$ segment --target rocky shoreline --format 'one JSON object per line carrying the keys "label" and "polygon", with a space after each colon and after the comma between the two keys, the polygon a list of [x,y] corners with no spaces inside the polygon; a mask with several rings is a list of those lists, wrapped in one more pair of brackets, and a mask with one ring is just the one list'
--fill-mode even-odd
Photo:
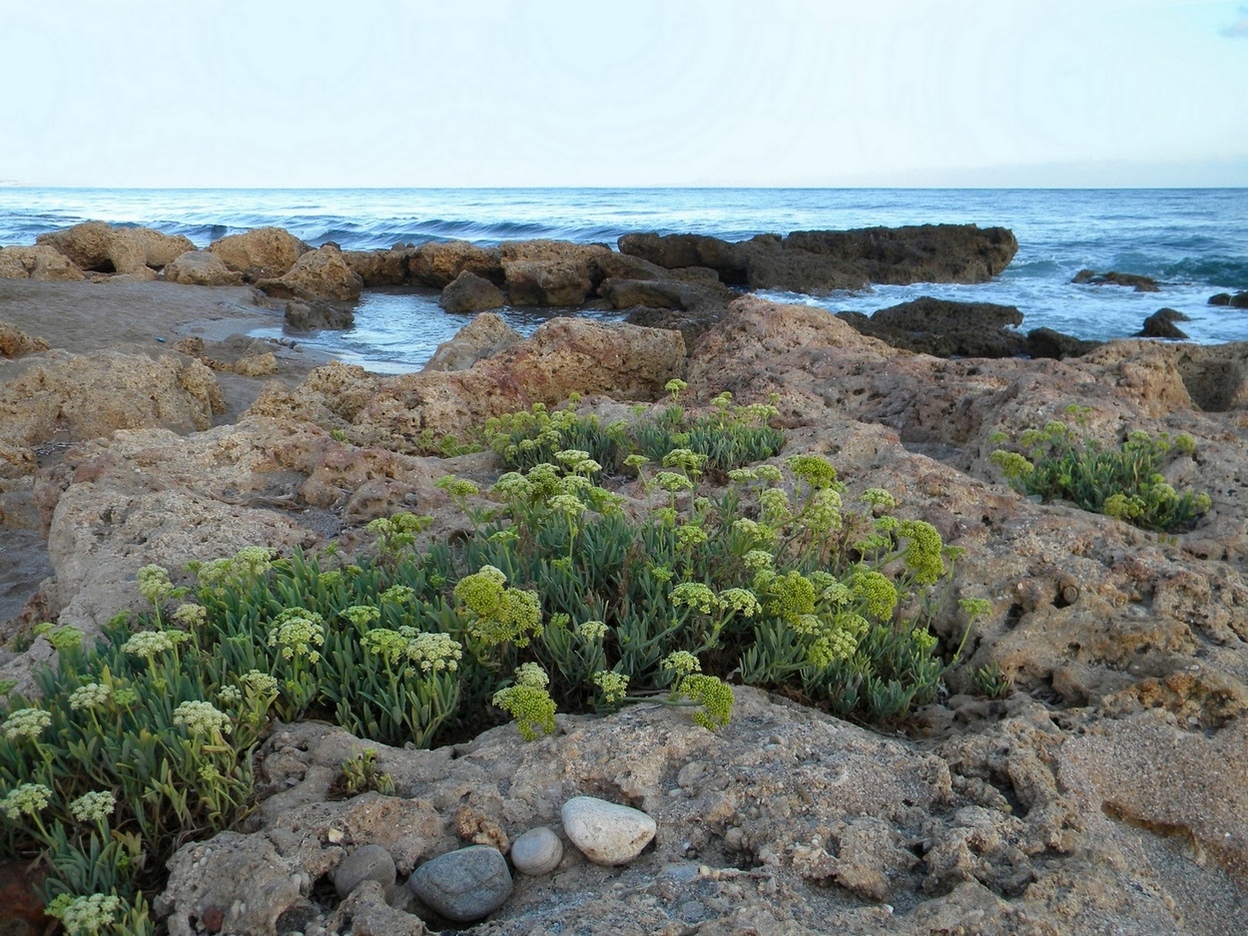
{"label": "rocky shoreline", "polygon": [[[763,238],[729,249],[709,238],[638,236],[632,252],[535,241],[491,251],[451,244],[370,253],[300,249],[270,230],[203,252],[99,228],[94,253],[60,242],[0,250],[0,269],[25,269],[27,279],[101,279],[59,283],[1,279],[0,388],[0,559],[43,551],[50,571],[6,625],[2,676],[22,681],[54,652],[30,627],[45,618],[94,634],[120,609],[140,609],[134,571],[151,562],[175,569],[261,543],[285,553],[338,540],[345,552],[368,547],[362,527],[401,508],[434,515],[430,537],[452,538],[461,520],[435,481],[448,472],[487,484],[502,471],[493,453],[431,456],[425,441],[540,402],[553,407],[580,393],[582,407],[612,419],[658,401],[669,378],[683,377],[697,406],[728,390],[743,404],[777,398],[790,453],[826,454],[853,492],[882,486],[961,549],[952,595],[989,602],[942,697],[901,734],[878,734],[741,686],[733,721],[716,735],[661,706],[634,706],[605,719],[560,715],[555,734],[525,745],[508,725],[452,749],[408,752],[361,741],[318,722],[279,727],[265,744],[259,769],[265,787],[256,826],[183,847],[157,906],[172,933],[422,933],[428,929],[386,886],[366,884],[335,907],[320,887],[362,846],[382,846],[400,878],[495,827],[507,842],[540,825],[564,835],[563,804],[582,794],[641,809],[658,823],[655,844],[625,866],[603,868],[569,847],[550,874],[516,877],[509,897],[471,933],[554,933],[573,916],[587,933],[1240,933],[1248,916],[1248,513],[1248,344],[1204,346],[1127,339],[1042,360],[951,349],[952,360],[891,346],[820,310],[737,295],[733,286],[875,278],[900,248],[878,231],[850,247],[830,237]],[[475,277],[510,299],[564,306],[598,301],[669,328],[556,318],[520,342],[480,317],[443,368],[389,378],[233,334],[286,317],[291,304],[332,309],[366,286],[415,282],[448,290]],[[1065,418],[1074,405],[1089,436],[1111,445],[1133,430],[1191,434],[1196,456],[1171,463],[1169,483],[1207,491],[1213,506],[1190,531],[1160,535],[1060,502],[1041,504],[1010,489],[989,459],[996,439]],[[1012,238],[976,235],[973,263],[947,245],[923,254],[929,230],[903,251],[925,275],[991,276]],[[338,764],[361,749],[372,749],[395,788],[334,802],[329,786]],[[1014,682],[999,702],[976,695],[973,672],[991,664]],[[621,496],[642,505],[644,492],[622,483]],[[224,277],[211,291],[190,283]],[[480,821],[456,821],[466,806]]]}

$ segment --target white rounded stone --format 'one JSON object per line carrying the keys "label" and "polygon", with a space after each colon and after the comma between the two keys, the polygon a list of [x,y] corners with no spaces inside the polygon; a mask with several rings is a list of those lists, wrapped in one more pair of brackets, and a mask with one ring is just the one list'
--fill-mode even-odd
{"label": "white rounded stone", "polygon": [[588,796],[571,798],[563,805],[561,813],[565,832],[574,845],[592,862],[607,866],[624,864],[635,858],[654,837],[657,827],[654,819],[642,811]]}
{"label": "white rounded stone", "polygon": [[529,830],[518,837],[511,845],[511,859],[517,871],[534,876],[547,874],[557,867],[563,855],[563,845],[558,836],[548,827],[540,826]]}

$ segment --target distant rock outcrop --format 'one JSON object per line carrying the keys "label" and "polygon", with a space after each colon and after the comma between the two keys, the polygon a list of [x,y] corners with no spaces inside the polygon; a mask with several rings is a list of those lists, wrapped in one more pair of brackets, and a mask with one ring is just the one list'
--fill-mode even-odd
{"label": "distant rock outcrop", "polygon": [[1111,271],[1104,273],[1098,273],[1089,269],[1083,269],[1071,281],[1076,284],[1097,285],[1114,285],[1132,287],[1138,292],[1159,292],[1159,286],[1155,279],[1148,276]]}

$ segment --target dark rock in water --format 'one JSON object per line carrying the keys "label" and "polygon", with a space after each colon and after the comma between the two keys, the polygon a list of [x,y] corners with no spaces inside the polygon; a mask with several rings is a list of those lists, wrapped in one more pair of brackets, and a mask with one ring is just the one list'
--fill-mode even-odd
{"label": "dark rock in water", "polygon": [[411,875],[410,887],[419,899],[438,914],[454,922],[469,922],[482,919],[503,904],[511,894],[513,884],[505,858],[496,848],[486,845],[475,845],[438,856],[417,868]]}
{"label": "dark rock in water", "polygon": [[941,357],[1013,357],[1027,353],[1025,337],[1009,327],[1021,324],[1023,316],[1016,307],[987,303],[968,303],[922,297],[916,300],[877,311],[869,318],[859,313],[837,313],[840,317],[861,333],[883,340],[895,347]]}
{"label": "dark rock in water", "polygon": [[1159,286],[1153,278],[1146,276],[1112,271],[1104,273],[1098,273],[1089,269],[1085,269],[1078,272],[1071,282],[1076,284],[1097,285],[1116,285],[1133,287],[1138,292],[1159,292]]}
{"label": "dark rock in water", "polygon": [[348,329],[354,326],[354,311],[350,305],[314,301],[306,302],[292,300],[286,304],[285,317],[287,326],[292,329],[304,331],[322,329]]}
{"label": "dark rock in water", "polygon": [[1173,309],[1164,308],[1159,310],[1144,321],[1142,330],[1138,333],[1138,337],[1145,337],[1178,340],[1189,339],[1188,335],[1178,328],[1173,323],[1177,321],[1190,321],[1189,317]]}
{"label": "dark rock in water", "polygon": [[1226,306],[1243,309],[1248,307],[1248,291],[1242,291],[1233,295],[1229,293],[1220,293],[1210,297],[1208,301],[1208,305],[1219,306]]}
{"label": "dark rock in water", "polygon": [[439,299],[439,305],[446,311],[453,314],[474,313],[502,307],[506,301],[505,293],[492,283],[468,270],[464,270],[449,284],[445,287]]}
{"label": "dark rock in water", "polygon": [[667,268],[702,266],[715,270],[724,283],[810,293],[861,287],[869,283],[904,284],[915,282],[983,282],[998,274],[1009,264],[1018,248],[1013,233],[1003,228],[981,229],[974,225],[925,225],[921,226],[833,231],[794,232],[785,237],[760,235],[739,244],[696,235],[628,234],[619,239],[619,251]]}
{"label": "dark rock in water", "polygon": [[1060,360],[1073,357],[1080,357],[1101,346],[1103,342],[1080,339],[1048,328],[1039,328],[1028,332],[1026,339],[1026,353],[1034,359],[1043,358]]}

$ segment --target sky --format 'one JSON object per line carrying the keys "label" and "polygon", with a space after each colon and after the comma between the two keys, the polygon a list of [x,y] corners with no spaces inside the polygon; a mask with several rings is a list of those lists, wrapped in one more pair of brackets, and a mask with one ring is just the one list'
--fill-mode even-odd
{"label": "sky", "polygon": [[135,0],[0,0],[0,62],[8,80],[0,102],[0,182],[58,186],[155,187],[697,186],[1248,186],[1248,6],[1240,2],[1161,0],[631,0],[354,0],[216,0],[206,3]]}

